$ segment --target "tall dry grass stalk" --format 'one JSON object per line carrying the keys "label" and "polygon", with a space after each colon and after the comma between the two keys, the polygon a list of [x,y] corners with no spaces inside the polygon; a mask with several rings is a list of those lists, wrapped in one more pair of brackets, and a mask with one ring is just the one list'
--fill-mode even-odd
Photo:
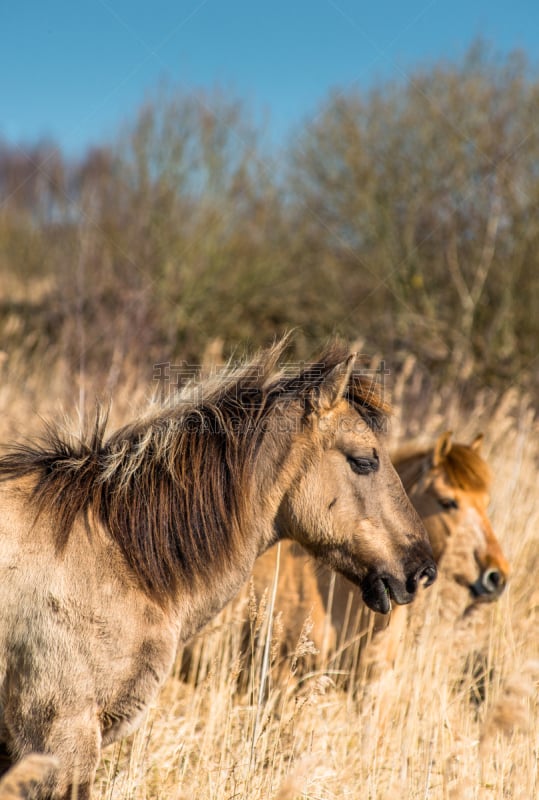
{"label": "tall dry grass stalk", "polygon": [[[393,669],[362,669],[358,643],[315,656],[306,623],[294,657],[283,663],[279,646],[283,626],[272,614],[272,598],[231,605],[198,639],[187,664],[181,660],[140,731],[106,752],[95,783],[95,796],[104,800],[184,799],[233,800],[331,800],[362,797],[366,800],[527,800],[539,796],[538,774],[539,730],[537,709],[539,668],[539,505],[536,488],[539,453],[538,423],[528,398],[511,389],[498,398],[486,391],[478,395],[473,413],[463,413],[453,387],[435,397],[427,390],[412,358],[394,388],[396,413],[390,435],[393,443],[412,436],[430,439],[447,428],[460,440],[470,440],[480,430],[485,433],[485,454],[495,474],[490,518],[513,567],[508,588],[498,603],[482,606],[456,625],[450,610],[457,587],[435,584],[417,604],[424,607],[416,624],[404,628]],[[54,372],[29,371],[11,356],[0,389],[0,434],[8,439],[12,430],[35,432],[39,423],[35,411],[49,416],[69,385],[78,396],[60,362]],[[117,422],[143,394],[127,374],[115,396],[112,415]],[[244,621],[249,619],[258,639],[244,643]],[[298,669],[305,657],[316,667],[307,673]],[[249,671],[245,666],[246,647],[252,647]],[[17,379],[17,368],[25,376],[23,386]]]}

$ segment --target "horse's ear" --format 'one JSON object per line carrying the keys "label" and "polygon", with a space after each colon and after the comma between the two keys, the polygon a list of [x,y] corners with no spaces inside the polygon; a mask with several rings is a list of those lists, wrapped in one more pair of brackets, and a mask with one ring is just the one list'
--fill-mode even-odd
{"label": "horse's ear", "polygon": [[447,431],[440,435],[436,442],[434,447],[432,460],[433,466],[437,466],[444,460],[451,450],[452,444],[452,431]]}
{"label": "horse's ear", "polygon": [[334,406],[343,396],[349,384],[356,358],[356,353],[352,353],[343,361],[337,364],[324,378],[320,385],[316,405],[319,410],[328,410]]}
{"label": "horse's ear", "polygon": [[484,433],[479,433],[472,441],[469,446],[472,450],[479,454],[482,448],[484,437]]}

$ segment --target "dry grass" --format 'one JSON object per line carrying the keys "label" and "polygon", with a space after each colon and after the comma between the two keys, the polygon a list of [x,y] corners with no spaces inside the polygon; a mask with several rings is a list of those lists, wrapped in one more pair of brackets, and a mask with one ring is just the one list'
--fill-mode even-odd
{"label": "dry grass", "polygon": [[[453,392],[432,397],[422,384],[411,361],[408,378],[395,386],[398,413],[393,424],[393,440],[419,435],[429,438],[450,427],[461,440],[471,439],[480,429],[485,433],[486,454],[495,475],[491,513],[494,527],[513,566],[509,587],[498,603],[484,607],[457,627],[443,612],[451,601],[449,589],[439,585],[430,589],[423,625],[406,633],[405,645],[392,672],[383,672],[378,678],[338,688],[323,667],[301,678],[294,668],[304,653],[311,657],[307,623],[295,657],[275,681],[281,623],[272,617],[272,597],[259,606],[230,607],[198,641],[186,678],[181,679],[179,665],[138,733],[106,751],[96,781],[95,796],[104,800],[186,799],[229,800],[333,800],[340,798],[428,800],[530,800],[538,795],[539,725],[537,711],[539,668],[539,504],[537,500],[538,427],[528,399],[512,389],[499,398],[478,395],[474,412],[463,416]],[[38,425],[35,413],[57,413],[60,399],[78,393],[77,379],[68,384],[60,363],[55,373],[25,372],[24,386],[16,377],[19,368],[11,358],[0,391],[0,435],[9,439],[15,429],[33,432]],[[269,646],[255,649],[251,671],[245,676],[242,658],[241,621],[250,614],[252,627],[266,631]],[[123,380],[112,415],[120,419],[142,394]]]}

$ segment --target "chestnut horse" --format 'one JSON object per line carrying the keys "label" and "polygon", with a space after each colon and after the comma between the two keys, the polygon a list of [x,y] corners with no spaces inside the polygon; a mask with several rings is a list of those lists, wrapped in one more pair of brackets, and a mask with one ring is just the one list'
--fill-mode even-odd
{"label": "chestnut horse", "polygon": [[[382,440],[386,406],[373,383],[355,370],[355,358],[342,345],[331,345],[317,361],[294,375],[277,370],[284,340],[246,366],[223,373],[106,437],[102,414],[86,438],[69,438],[50,426],[41,442],[15,445],[0,459],[0,741],[4,759],[13,765],[33,752],[34,768],[50,772],[36,787],[36,795],[68,799],[75,784],[80,799],[88,797],[102,748],[135,729],[170,671],[178,645],[204,625],[236,594],[251,572],[256,558],[280,539],[294,539],[312,555],[356,584],[370,608],[387,613],[391,603],[410,603],[419,585],[432,583],[437,572],[426,531],[405,493]],[[24,782],[21,763],[2,782],[7,791]],[[52,757],[44,763],[34,761],[40,753]]]}
{"label": "chestnut horse", "polygon": [[[432,447],[419,449],[412,445],[398,451],[391,457],[407,492],[427,529],[442,582],[448,581],[461,587],[458,604],[451,607],[452,614],[468,614],[478,603],[496,600],[504,590],[509,572],[509,566],[493,530],[487,513],[491,480],[490,468],[480,454],[482,435],[477,436],[469,445],[453,443],[451,432],[441,435]],[[316,565],[295,542],[282,543],[275,610],[283,615],[282,656],[290,655],[297,643],[307,615],[312,622],[311,637],[324,662],[329,651],[344,647],[354,639],[364,639],[359,644],[360,650],[376,629],[384,628],[384,647],[377,647],[376,657],[390,664],[394,656],[395,646],[408,615],[407,609],[394,609],[388,624],[367,614],[359,597],[349,582]],[[275,548],[256,561],[253,578],[258,597],[272,584],[275,567]],[[316,659],[307,658],[306,669],[316,666]],[[341,666],[348,665],[354,657],[338,660]],[[409,613],[417,613],[414,607]]]}

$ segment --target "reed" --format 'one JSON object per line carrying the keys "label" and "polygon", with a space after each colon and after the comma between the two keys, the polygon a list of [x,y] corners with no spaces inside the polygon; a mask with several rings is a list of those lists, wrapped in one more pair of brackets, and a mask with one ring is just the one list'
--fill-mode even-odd
{"label": "reed", "polygon": [[[539,568],[539,505],[536,488],[539,457],[539,427],[530,399],[513,388],[496,398],[487,391],[478,395],[474,412],[464,415],[454,392],[425,396],[412,362],[407,380],[395,386],[394,401],[396,411],[390,435],[395,443],[416,434],[429,439],[448,427],[466,441],[481,429],[485,435],[485,453],[494,475],[490,515],[512,568],[507,589],[497,603],[481,606],[457,628],[439,612],[446,600],[434,586],[422,628],[405,630],[406,642],[393,669],[370,679],[364,674],[358,687],[337,687],[322,655],[313,654],[306,623],[295,652],[287,664],[280,663],[279,637],[283,634],[278,617],[271,620],[272,597],[232,607],[200,636],[188,669],[181,668],[181,659],[139,732],[105,751],[93,791],[100,800],[187,800],[195,797],[219,800],[331,800],[346,798],[428,800],[528,800],[539,795],[538,768],[539,591],[535,583]],[[44,377],[36,372],[25,396],[16,381],[5,382],[0,390],[1,434],[33,425],[29,411],[50,412],[51,396]],[[248,616],[261,644],[254,646],[247,675],[242,636],[244,618]],[[296,665],[307,653],[316,668],[300,676]],[[119,416],[134,402],[119,394],[113,411]]]}

